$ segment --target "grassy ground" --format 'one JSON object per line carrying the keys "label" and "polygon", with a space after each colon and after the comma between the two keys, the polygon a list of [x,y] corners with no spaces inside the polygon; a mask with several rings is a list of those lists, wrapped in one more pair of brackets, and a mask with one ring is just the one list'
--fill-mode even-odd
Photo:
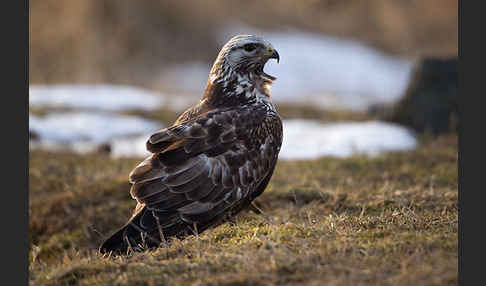
{"label": "grassy ground", "polygon": [[126,257],[101,257],[95,252],[103,238],[126,221],[135,205],[129,194],[128,173],[141,159],[112,159],[106,155],[96,154],[85,156],[34,151],[30,153],[29,183],[30,187],[29,209],[30,213],[30,285],[310,285],[457,285],[458,248],[457,136],[449,135],[437,138],[421,137],[420,147],[416,151],[391,153],[376,158],[356,157],[346,159],[324,158],[312,161],[279,162],[269,186],[257,202],[265,214],[260,215],[250,212],[241,214],[234,224],[225,224],[195,237],[173,242],[168,249],[162,248],[152,252],[131,254]]}

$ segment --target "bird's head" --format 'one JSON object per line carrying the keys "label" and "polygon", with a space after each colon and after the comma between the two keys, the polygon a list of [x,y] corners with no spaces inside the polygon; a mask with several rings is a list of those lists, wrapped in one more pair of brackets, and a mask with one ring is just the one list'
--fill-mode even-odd
{"label": "bird's head", "polygon": [[214,64],[210,74],[210,79],[223,78],[227,75],[234,72],[251,74],[271,80],[275,80],[276,78],[267,74],[263,70],[264,66],[269,59],[276,59],[279,63],[279,55],[272,45],[261,37],[250,35],[238,35],[229,40],[222,48]]}

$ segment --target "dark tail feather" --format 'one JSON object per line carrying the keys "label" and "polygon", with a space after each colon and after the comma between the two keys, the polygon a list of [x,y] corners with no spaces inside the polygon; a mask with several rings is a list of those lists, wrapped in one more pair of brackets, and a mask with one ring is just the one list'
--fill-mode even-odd
{"label": "dark tail feather", "polygon": [[[182,220],[178,215],[177,218],[173,218],[174,213],[160,212],[156,214],[162,222],[160,226],[162,228],[163,236],[159,233],[159,226],[157,220],[154,218],[153,213],[144,208],[126,224],[103,242],[99,249],[100,254],[111,253],[121,255],[126,254],[129,249],[136,251],[140,251],[161,246],[161,238],[167,242],[170,238],[175,237],[182,239],[188,235],[197,233],[201,233],[207,229],[218,225],[224,222],[225,213],[224,212],[205,220],[200,221],[195,230],[193,224]],[[235,210],[238,212],[247,205],[242,204]],[[141,227],[142,224],[145,228]]]}
{"label": "dark tail feather", "polygon": [[128,247],[128,245],[126,241],[124,241],[124,233],[128,230],[129,226],[124,226],[124,227],[120,229],[103,242],[98,251],[102,254],[113,252],[114,253],[123,253],[127,251]]}
{"label": "dark tail feather", "polygon": [[102,254],[113,252],[115,254],[125,254],[129,248],[135,251],[145,248],[155,247],[159,245],[158,236],[156,238],[146,234],[141,228],[139,222],[141,217],[145,210],[140,212],[134,217],[124,226],[114,233],[108,238],[103,242],[98,251]]}

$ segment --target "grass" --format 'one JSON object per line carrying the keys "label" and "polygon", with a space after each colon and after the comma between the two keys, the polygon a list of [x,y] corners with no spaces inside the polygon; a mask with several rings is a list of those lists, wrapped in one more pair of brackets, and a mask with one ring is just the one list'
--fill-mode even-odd
{"label": "grass", "polygon": [[359,156],[345,159],[327,157],[311,161],[278,162],[275,174],[264,194],[256,200],[264,215],[251,212],[242,213],[235,221],[205,232],[198,237],[191,236],[184,240],[176,240],[168,247],[145,253],[132,253],[125,257],[101,257],[95,252],[103,238],[120,226],[128,219],[136,203],[129,196],[128,172],[139,162],[140,158],[114,159],[102,154],[83,155],[31,151],[29,172],[30,250],[29,278],[32,285],[305,285],[457,285],[458,238],[457,135],[450,135],[436,138],[422,136],[419,149],[409,152],[396,152],[373,158]]}
{"label": "grass", "polygon": [[334,109],[325,109],[313,106],[308,104],[282,103],[277,103],[276,105],[280,116],[284,119],[301,119],[316,120],[325,123],[340,121],[365,121],[379,119],[381,115],[366,111],[353,111]]}

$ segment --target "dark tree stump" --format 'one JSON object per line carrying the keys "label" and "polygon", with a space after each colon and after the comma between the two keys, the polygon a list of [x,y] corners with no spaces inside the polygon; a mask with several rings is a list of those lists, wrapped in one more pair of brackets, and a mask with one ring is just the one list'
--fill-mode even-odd
{"label": "dark tree stump", "polygon": [[393,108],[386,120],[410,127],[417,132],[422,133],[426,132],[436,135],[453,131],[457,131],[459,118],[457,105],[458,101],[457,94],[457,79],[458,73],[457,68],[458,58],[441,59],[435,58],[427,58],[419,61],[415,68],[408,88],[404,96]]}

